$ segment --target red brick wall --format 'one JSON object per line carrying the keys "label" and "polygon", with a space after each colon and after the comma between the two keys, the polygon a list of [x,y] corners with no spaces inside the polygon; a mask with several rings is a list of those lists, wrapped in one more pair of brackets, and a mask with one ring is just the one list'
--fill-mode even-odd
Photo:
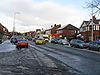
{"label": "red brick wall", "polygon": [[69,37],[73,37],[77,34],[75,34],[75,30],[63,30],[63,36]]}
{"label": "red brick wall", "polygon": [[51,34],[56,34],[56,29],[60,28],[61,26],[62,25],[59,25],[55,26],[55,27],[51,29]]}

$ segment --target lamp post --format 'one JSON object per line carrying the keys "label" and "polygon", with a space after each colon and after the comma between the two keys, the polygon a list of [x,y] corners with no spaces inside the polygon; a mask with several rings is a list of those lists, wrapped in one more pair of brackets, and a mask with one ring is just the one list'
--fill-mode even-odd
{"label": "lamp post", "polygon": [[15,19],[17,14],[21,14],[18,12],[14,12],[14,16],[13,23],[13,35],[15,35]]}

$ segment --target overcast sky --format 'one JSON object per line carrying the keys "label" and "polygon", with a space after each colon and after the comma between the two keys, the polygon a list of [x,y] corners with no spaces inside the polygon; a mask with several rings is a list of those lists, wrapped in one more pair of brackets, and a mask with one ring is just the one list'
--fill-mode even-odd
{"label": "overcast sky", "polygon": [[[85,7],[87,0],[0,0],[0,23],[1,23],[6,27],[7,27],[9,31],[12,31],[13,29],[14,13],[17,13],[16,14],[15,19],[15,25],[16,31],[21,32],[33,31],[34,30],[38,28],[42,29],[42,28],[46,29],[51,28],[49,27],[53,24],[61,24],[63,26],[69,24],[71,24],[77,27],[81,27],[80,26],[83,20],[88,20],[92,17],[89,14],[88,10]],[[20,12],[18,13],[15,12]]]}

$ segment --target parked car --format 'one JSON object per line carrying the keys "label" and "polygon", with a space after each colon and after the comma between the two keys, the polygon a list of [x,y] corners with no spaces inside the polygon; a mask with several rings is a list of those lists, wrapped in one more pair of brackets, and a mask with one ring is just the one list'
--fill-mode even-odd
{"label": "parked car", "polygon": [[67,45],[69,45],[69,42],[67,40],[63,39],[59,39],[58,42],[58,44]]}
{"label": "parked car", "polygon": [[45,41],[48,42],[49,40],[49,38],[44,37]]}
{"label": "parked car", "polygon": [[75,39],[73,40],[71,40],[70,43],[71,47],[75,47],[82,48],[86,48],[86,44],[85,46],[86,43],[84,41]]}
{"label": "parked car", "polygon": [[98,51],[100,51],[100,41],[93,41],[89,43],[89,45],[88,49]]}
{"label": "parked car", "polygon": [[54,38],[52,40],[51,38],[51,43],[57,44],[58,43],[58,39]]}
{"label": "parked car", "polygon": [[18,38],[11,38],[10,41],[11,43],[16,44],[18,42],[17,39]]}
{"label": "parked car", "polygon": [[42,36],[46,41],[47,42],[49,42],[49,36],[45,34]]}
{"label": "parked car", "polygon": [[100,39],[95,40],[98,41],[100,41]]}
{"label": "parked car", "polygon": [[47,42],[44,40],[45,39],[39,38],[35,41],[35,44],[45,44]]}
{"label": "parked car", "polygon": [[26,40],[18,40],[18,42],[16,44],[16,48],[20,49],[21,48],[28,48],[28,41]]}
{"label": "parked car", "polygon": [[89,46],[90,42],[84,44],[85,48],[89,48]]}

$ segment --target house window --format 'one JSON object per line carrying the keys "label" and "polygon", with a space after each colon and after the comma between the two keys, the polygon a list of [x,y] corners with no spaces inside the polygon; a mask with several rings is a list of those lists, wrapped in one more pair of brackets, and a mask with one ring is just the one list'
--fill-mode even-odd
{"label": "house window", "polygon": [[87,26],[87,31],[89,31],[89,26]]}
{"label": "house window", "polygon": [[92,30],[92,26],[89,26],[89,30]]}
{"label": "house window", "polygon": [[93,25],[93,30],[97,29],[95,28],[96,26],[97,25]]}
{"label": "house window", "polygon": [[99,30],[99,26],[96,26],[96,30]]}

